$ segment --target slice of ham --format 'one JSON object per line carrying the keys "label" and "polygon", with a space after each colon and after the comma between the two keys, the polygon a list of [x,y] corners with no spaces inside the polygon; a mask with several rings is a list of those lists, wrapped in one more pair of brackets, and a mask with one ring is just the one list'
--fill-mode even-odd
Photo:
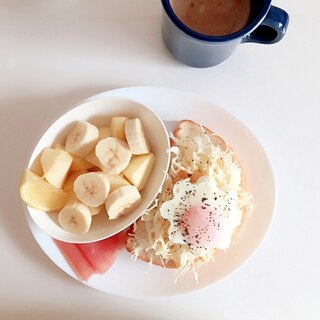
{"label": "slice of ham", "polygon": [[113,265],[121,249],[123,248],[126,241],[127,231],[123,231],[113,236],[103,240],[95,242],[83,244],[79,244],[69,243],[54,239],[57,246],[63,254],[69,264],[79,277],[81,280],[86,281],[95,273],[103,274]]}
{"label": "slice of ham", "polygon": [[218,135],[208,128],[197,123],[191,120],[181,120],[175,129],[173,133],[175,137],[181,137],[185,136],[192,137],[202,137],[204,132],[209,138],[214,146],[219,147],[223,150],[227,150],[227,145],[225,141]]}

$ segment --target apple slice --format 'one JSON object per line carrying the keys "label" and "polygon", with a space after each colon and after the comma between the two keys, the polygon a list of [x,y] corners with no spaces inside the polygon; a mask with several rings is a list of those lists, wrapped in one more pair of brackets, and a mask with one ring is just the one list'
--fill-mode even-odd
{"label": "apple slice", "polygon": [[58,189],[54,187],[50,184],[43,178],[26,169],[23,174],[21,179],[20,188],[20,194],[23,201],[29,206],[42,211],[49,212],[59,210],[66,205],[66,204],[70,199],[70,194],[63,190]]}
{"label": "apple slice", "polygon": [[153,153],[149,153],[144,155],[139,155],[132,157],[132,158],[128,166],[123,172],[124,176],[134,185],[138,188],[139,191],[143,189],[145,186],[148,180],[153,168],[155,161],[155,157]]}
{"label": "apple slice", "polygon": [[73,155],[72,154],[73,160],[73,161],[70,168],[70,171],[77,171],[89,169],[93,167],[94,165],[86,160],[77,156]]}
{"label": "apple slice", "polygon": [[123,186],[130,185],[129,181],[124,178],[120,175],[107,175],[110,185],[110,193],[116,189]]}
{"label": "apple slice", "polygon": [[75,171],[71,172],[67,179],[66,180],[63,186],[63,190],[69,192],[73,193],[73,186],[74,182],[78,177],[79,176],[83,174],[88,173],[88,171],[86,170],[78,170],[80,171]]}
{"label": "apple slice", "polygon": [[73,161],[73,157],[67,152],[63,150],[59,149],[45,148],[41,155],[40,161],[44,174],[44,176],[49,183],[56,188],[61,189],[65,181],[70,169],[71,165]]}
{"label": "apple slice", "polygon": [[[90,162],[78,156],[71,154],[70,155],[72,156],[73,160],[72,165],[71,163],[70,171],[75,171],[86,170],[91,168],[95,165]],[[54,149],[60,150],[64,150],[65,151],[64,147],[60,144],[55,144],[54,147]]]}

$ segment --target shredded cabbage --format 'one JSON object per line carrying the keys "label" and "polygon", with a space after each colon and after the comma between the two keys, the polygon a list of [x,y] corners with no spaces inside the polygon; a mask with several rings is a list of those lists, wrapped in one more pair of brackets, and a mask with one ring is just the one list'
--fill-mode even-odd
{"label": "shredded cabbage", "polygon": [[210,137],[201,126],[200,135],[195,137],[188,136],[176,137],[172,134],[169,134],[175,145],[170,149],[171,155],[171,165],[166,179],[162,189],[152,205],[142,215],[140,223],[143,223],[146,234],[143,238],[139,236],[135,225],[130,241],[134,242],[133,258],[136,259],[143,252],[149,254],[151,263],[154,258],[158,258],[165,267],[168,261],[173,261],[177,268],[176,280],[189,270],[193,270],[197,282],[199,280],[195,268],[197,264],[207,262],[213,259],[215,248],[201,256],[195,256],[189,249],[188,245],[172,243],[169,239],[168,230],[170,223],[161,216],[160,212],[160,208],[163,203],[173,198],[173,193],[172,191],[175,178],[179,176],[179,172],[183,171],[190,176],[194,175],[201,176],[209,176],[214,178],[217,186],[224,191],[233,191],[237,193],[238,197],[238,205],[243,213],[248,214],[252,211],[253,205],[253,200],[251,195],[243,189],[241,170],[233,152],[226,143],[227,148],[223,151],[219,146],[215,146],[212,142]]}

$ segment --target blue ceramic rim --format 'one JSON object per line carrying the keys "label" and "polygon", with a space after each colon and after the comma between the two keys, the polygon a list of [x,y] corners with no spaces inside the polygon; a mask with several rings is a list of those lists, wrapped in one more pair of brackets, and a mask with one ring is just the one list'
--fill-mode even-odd
{"label": "blue ceramic rim", "polygon": [[244,28],[237,32],[224,36],[210,36],[202,34],[198,32],[194,31],[181,22],[181,20],[177,17],[172,8],[169,0],[161,0],[164,9],[167,14],[173,23],[182,31],[188,35],[192,37],[203,41],[212,42],[223,42],[235,40],[243,37],[255,28],[264,18],[268,12],[271,6],[271,0],[265,1],[261,10],[258,16],[254,18],[254,20]]}

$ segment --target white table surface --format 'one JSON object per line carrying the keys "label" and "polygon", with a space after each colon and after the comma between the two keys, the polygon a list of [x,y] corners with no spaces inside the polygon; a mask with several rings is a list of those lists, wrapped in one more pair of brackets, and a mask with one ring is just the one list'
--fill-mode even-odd
{"label": "white table surface", "polygon": [[[319,53],[320,8],[319,1],[275,0],[272,4],[285,8],[292,18],[284,41],[271,46],[248,44],[241,45],[233,56],[223,64],[209,69],[194,69],[178,63],[165,49],[160,37],[161,5],[157,0],[27,0],[1,0],[0,5],[0,135],[1,139],[0,176],[0,250],[1,256],[0,319],[217,319],[222,320],[241,319],[320,319],[319,197],[320,193],[320,123]],[[70,106],[91,95],[114,88],[146,85],[169,87],[196,93],[233,113],[255,133],[270,157],[276,176],[278,188],[278,203],[272,227],[258,252],[241,268],[228,278],[205,290],[180,297],[155,300],[133,300],[112,296],[87,287],[69,277],[52,263],[35,242],[25,221],[18,193],[19,178],[31,150],[39,136],[55,118]]]}

